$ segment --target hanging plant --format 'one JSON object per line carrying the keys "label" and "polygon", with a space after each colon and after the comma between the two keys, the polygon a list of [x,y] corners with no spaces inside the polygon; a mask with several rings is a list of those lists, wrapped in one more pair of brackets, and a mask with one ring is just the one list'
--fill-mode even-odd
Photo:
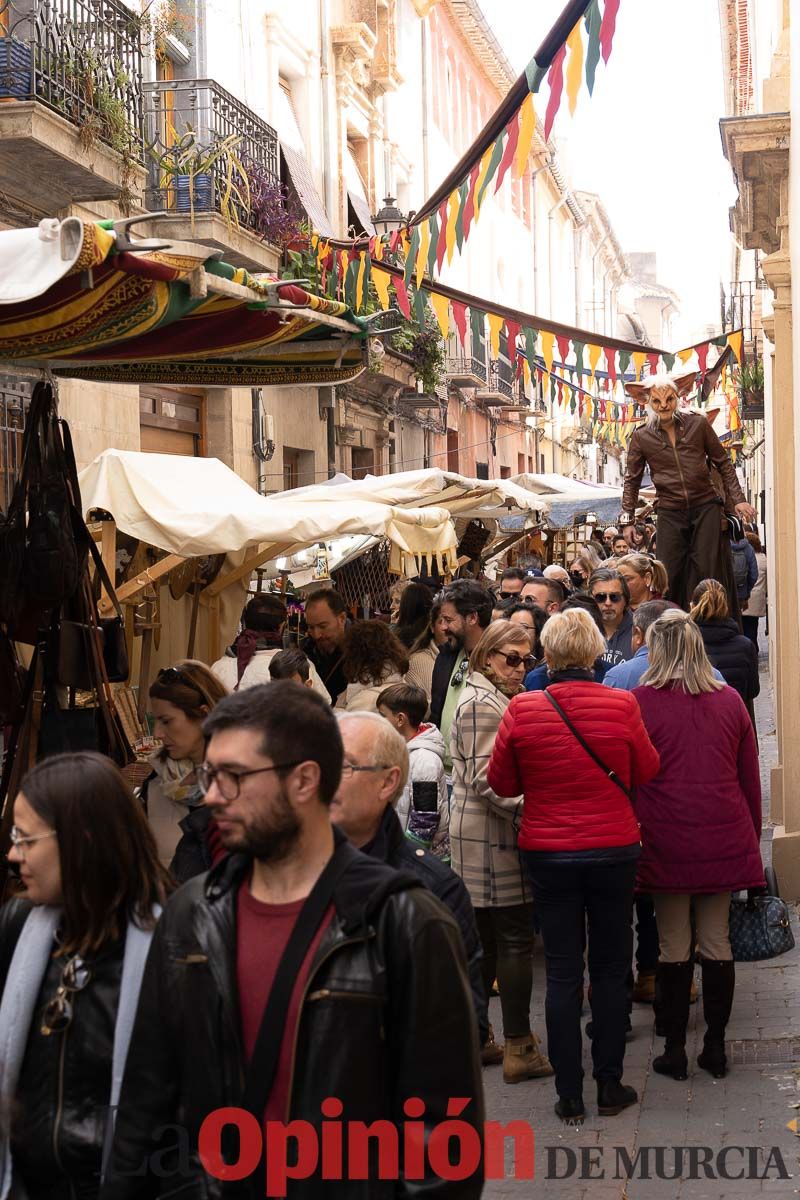
{"label": "hanging plant", "polygon": [[424,393],[433,394],[444,381],[446,364],[445,349],[440,330],[433,317],[422,327],[414,320],[404,322],[402,329],[393,335],[391,340],[393,347],[411,359],[417,379],[422,382]]}
{"label": "hanging plant", "polygon": [[300,238],[303,228],[303,214],[284,186],[264,167],[249,157],[244,157],[243,167],[248,179],[250,199],[249,209],[251,226],[265,241],[282,249],[289,247]]}

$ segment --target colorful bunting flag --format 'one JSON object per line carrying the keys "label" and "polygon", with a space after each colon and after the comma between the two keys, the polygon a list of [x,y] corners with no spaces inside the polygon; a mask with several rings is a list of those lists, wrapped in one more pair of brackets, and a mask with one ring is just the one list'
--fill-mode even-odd
{"label": "colorful bunting flag", "polygon": [[578,94],[583,80],[584,50],[581,24],[580,20],[573,28],[566,42],[569,57],[567,61],[565,81],[566,91],[570,114],[574,115],[576,109]]}
{"label": "colorful bunting flag", "polygon": [[603,60],[607,64],[610,56],[616,25],[617,16],[620,5],[620,0],[606,0],[603,15],[600,33],[600,41]]}
{"label": "colorful bunting flag", "polygon": [[499,358],[500,350],[500,334],[505,322],[503,317],[492,313],[486,313],[490,331],[490,345],[493,360]]}
{"label": "colorful bunting flag", "polygon": [[586,14],[587,34],[588,42],[586,56],[586,82],[589,95],[593,94],[596,72],[601,54],[600,36],[602,21],[602,15],[600,9],[599,0],[592,0]]}
{"label": "colorful bunting flag", "polygon": [[373,264],[371,277],[382,310],[385,311],[390,307],[389,292],[389,288],[392,278],[389,272],[377,267]]}
{"label": "colorful bunting flag", "polygon": [[506,174],[514,161],[519,140],[519,110],[511,119],[506,127],[507,138],[504,153],[498,169],[495,186],[495,194],[501,185]]}
{"label": "colorful bunting flag", "polygon": [[533,93],[529,93],[524,100],[519,113],[519,134],[513,168],[515,177],[519,178],[524,174],[531,150],[535,133],[536,119]]}
{"label": "colorful bunting flag", "polygon": [[432,307],[436,316],[443,339],[448,340],[450,329],[450,303],[447,297],[432,290],[429,294]]}
{"label": "colorful bunting flag", "polygon": [[466,340],[466,323],[467,319],[466,314],[467,310],[466,305],[460,302],[453,300],[451,304],[452,313],[458,336],[461,347],[464,348]]}
{"label": "colorful bunting flag", "polygon": [[563,87],[563,69],[566,52],[566,42],[559,49],[554,57],[548,76],[550,93],[544,121],[544,133],[545,141],[549,140],[554,120],[560,104]]}
{"label": "colorful bunting flag", "polygon": [[737,363],[741,365],[743,358],[743,332],[740,330],[727,335],[726,340],[727,345],[731,347],[732,353]]}

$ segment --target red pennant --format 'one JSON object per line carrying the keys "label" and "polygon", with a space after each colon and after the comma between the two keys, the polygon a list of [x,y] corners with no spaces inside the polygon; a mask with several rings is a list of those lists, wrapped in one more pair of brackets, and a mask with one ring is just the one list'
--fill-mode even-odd
{"label": "red pennant", "polygon": [[411,316],[410,304],[408,294],[404,280],[398,276],[394,276],[392,280],[396,295],[399,307],[406,320],[410,320]]}
{"label": "red pennant", "polygon": [[464,241],[468,236],[475,213],[474,205],[475,197],[475,190],[480,169],[480,159],[474,166],[470,174],[468,193],[464,208],[463,219],[463,233]]}
{"label": "red pennant", "polygon": [[602,56],[605,63],[607,64],[610,56],[616,25],[617,16],[620,5],[620,0],[606,0],[599,36]]}
{"label": "red pennant", "polygon": [[565,335],[556,335],[556,342],[558,347],[561,363],[565,365],[570,351],[570,338]]}
{"label": "red pennant", "polygon": [[566,54],[566,43],[563,43],[557,52],[553,59],[548,76],[550,92],[544,125],[544,133],[545,141],[549,140],[554,120],[560,104],[563,88],[563,67]]}
{"label": "red pennant", "polygon": [[600,415],[602,420],[606,419],[607,410],[607,406],[605,401],[600,402]]}
{"label": "red pennant", "polygon": [[370,259],[373,259],[375,255],[376,237],[374,236],[369,239],[368,244],[368,252]]}
{"label": "red pennant", "polygon": [[466,338],[466,305],[458,301],[451,300],[450,305],[460,344],[464,349]]}
{"label": "red pennant", "polygon": [[578,412],[579,418],[583,418],[584,406],[584,398],[583,393],[580,393],[578,403]]}
{"label": "red pennant", "polygon": [[564,398],[564,386],[563,382],[559,379],[557,383],[557,389],[558,403],[562,405]]}
{"label": "red pennant", "polygon": [[514,160],[519,138],[519,111],[518,109],[505,128],[508,136],[504,153],[498,170],[495,188],[495,193],[499,188],[505,175]]}
{"label": "red pennant", "polygon": [[390,234],[389,243],[389,249],[392,254],[396,253],[400,241],[401,231],[395,230]]}
{"label": "red pennant", "polygon": [[709,350],[709,343],[707,342],[695,348],[698,358],[700,370],[704,378],[707,368],[707,358]]}
{"label": "red pennant", "polygon": [[508,356],[512,369],[515,367],[517,359],[517,339],[521,328],[520,324],[512,320],[507,319],[505,325],[507,337]]}
{"label": "red pennant", "polygon": [[610,348],[604,348],[604,353],[606,361],[609,379],[608,381],[611,386],[615,385],[617,377],[616,370],[616,352]]}
{"label": "red pennant", "polygon": [[436,256],[437,270],[441,271],[447,248],[446,236],[447,230],[447,201],[445,200],[440,207],[439,212],[439,233]]}
{"label": "red pennant", "polygon": [[647,354],[647,360],[650,367],[650,374],[658,374],[659,354],[656,352]]}

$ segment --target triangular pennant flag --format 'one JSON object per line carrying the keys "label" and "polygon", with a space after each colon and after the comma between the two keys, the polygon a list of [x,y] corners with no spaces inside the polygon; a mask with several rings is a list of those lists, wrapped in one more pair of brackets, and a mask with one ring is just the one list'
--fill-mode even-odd
{"label": "triangular pennant flag", "polygon": [[537,331],[531,327],[527,326],[522,330],[525,341],[525,355],[531,371],[537,370],[535,359],[536,351]]}
{"label": "triangular pennant flag", "polygon": [[613,387],[616,382],[616,361],[615,363],[616,354],[615,350],[609,347],[604,347],[604,354],[606,362],[606,366],[609,379],[609,384]]}
{"label": "triangular pennant flag", "polygon": [[361,251],[359,255],[358,272],[356,286],[356,312],[360,311],[363,306],[366,292],[366,287],[369,275],[370,263],[369,254],[365,251]]}
{"label": "triangular pennant flag", "polygon": [[468,196],[469,182],[465,180],[460,186],[458,190],[459,199],[458,210],[455,226],[456,242],[460,253],[465,239],[464,226],[464,213]]}
{"label": "triangular pennant flag", "polygon": [[487,313],[487,319],[490,331],[490,340],[491,354],[493,359],[498,359],[500,352],[500,334],[504,324],[504,317],[491,313]]}
{"label": "triangular pennant flag", "polygon": [[526,358],[522,358],[521,360],[523,371],[523,379],[526,390],[530,389],[531,383],[531,370],[528,362]]}
{"label": "triangular pennant flag", "polygon": [[458,336],[461,347],[465,349],[467,312],[466,305],[456,300],[452,300],[451,305],[452,313]]}
{"label": "triangular pennant flag", "polygon": [[544,135],[545,141],[549,140],[550,135],[556,114],[560,105],[563,88],[563,69],[566,52],[566,44],[562,44],[554,56],[549,72],[548,79],[550,91],[544,124]]}
{"label": "triangular pennant flag", "polygon": [[374,258],[375,261],[382,261],[385,247],[385,242],[383,237],[376,239]]}
{"label": "triangular pennant flag", "polygon": [[481,164],[478,161],[473,167],[469,177],[467,197],[464,207],[463,220],[463,233],[465,241],[469,235],[470,229],[475,216],[475,191],[480,171]]}
{"label": "triangular pennant flag", "polygon": [[593,344],[589,344],[587,349],[588,351],[588,359],[591,379],[594,379],[602,350],[601,346]]}
{"label": "triangular pennant flag", "polygon": [[705,376],[707,369],[707,358],[709,351],[709,343],[706,342],[696,348],[700,370],[703,376]]}
{"label": "triangular pennant flag", "polygon": [[404,268],[404,281],[407,286],[412,282],[421,236],[419,226],[415,226],[412,232],[410,243],[406,252],[406,258]]}
{"label": "triangular pennant flag", "polygon": [[436,264],[437,256],[439,233],[439,222],[438,213],[434,212],[429,219],[428,223],[429,229],[429,246],[426,267],[426,274],[432,278],[434,274],[434,268]]}
{"label": "triangular pennant flag", "polygon": [[675,363],[675,355],[670,353],[664,353],[662,356],[664,362],[665,368],[668,373],[672,371]]}
{"label": "triangular pennant flag", "polygon": [[415,286],[419,288],[424,277],[427,265],[430,242],[430,228],[428,222],[423,222],[418,228],[419,234],[415,265]]}
{"label": "triangular pennant flag", "polygon": [[496,172],[503,158],[503,140],[505,133],[503,129],[494,142],[486,173],[478,191],[477,196],[476,210],[479,211],[482,204],[485,192]]}
{"label": "triangular pennant flag", "polygon": [[471,307],[470,312],[471,350],[471,356],[478,359],[483,360],[484,356],[483,348],[485,341],[485,313],[481,310]]}
{"label": "triangular pennant flag", "polygon": [[438,211],[439,227],[439,233],[436,256],[436,262],[437,270],[441,272],[447,247],[447,210],[448,202],[446,199],[440,206]]}
{"label": "triangular pennant flag", "polygon": [[575,366],[579,379],[585,372],[583,357],[585,344],[580,341],[573,340],[573,348],[576,360]]}
{"label": "triangular pennant flag", "polygon": [[637,382],[641,379],[643,368],[647,357],[646,352],[637,352],[632,353],[633,364],[634,362],[635,378]]}
{"label": "triangular pennant flag", "polygon": [[678,357],[682,363],[687,363],[691,359],[695,352],[693,346],[676,352]]}
{"label": "triangular pennant flag", "polygon": [[532,147],[535,132],[536,118],[533,95],[529,93],[523,102],[519,112],[519,134],[513,168],[515,178],[519,178],[524,174]]}
{"label": "triangular pennant flag", "polygon": [[517,338],[520,332],[520,324],[510,319],[506,319],[507,343],[509,361],[512,369],[516,369],[517,357]]}
{"label": "triangular pennant flag", "polygon": [[349,261],[346,271],[344,281],[344,296],[345,302],[349,308],[355,309],[357,297],[357,287],[359,271],[359,260]]}
{"label": "triangular pennant flag", "polygon": [[389,292],[390,283],[392,278],[388,272],[378,267],[373,264],[371,275],[372,280],[379,302],[381,308],[384,312],[390,307]]}
{"label": "triangular pennant flag", "polygon": [[743,332],[740,330],[727,335],[726,343],[731,347],[732,353],[737,363],[741,365],[743,356]]}
{"label": "triangular pennant flag", "polygon": [[453,255],[456,244],[456,225],[460,204],[460,196],[458,190],[454,190],[449,199],[449,210],[446,231],[446,240],[447,260],[449,265],[452,261]]}
{"label": "triangular pennant flag", "polygon": [[586,14],[588,44],[586,58],[586,81],[589,94],[593,94],[596,71],[601,55],[600,35],[602,16],[598,0],[592,0]]}
{"label": "triangular pennant flag", "polygon": [[440,293],[433,291],[429,293],[430,302],[433,308],[443,339],[448,340],[450,329],[449,310],[450,306],[448,298]]}
{"label": "triangular pennant flag", "polygon": [[647,360],[650,367],[650,374],[658,374],[658,370],[659,356],[658,352],[647,353]]}
{"label": "triangular pennant flag", "polygon": [[619,375],[624,379],[625,376],[631,361],[631,352],[626,350],[620,350],[618,353]]}
{"label": "triangular pennant flag", "polygon": [[546,331],[541,331],[540,336],[542,347],[542,353],[546,370],[551,375],[553,365],[555,337],[553,333]]}
{"label": "triangular pennant flag", "polygon": [[582,30],[582,22],[578,21],[573,28],[567,40],[567,47],[569,51],[565,79],[565,87],[570,113],[574,114],[577,104],[577,99],[583,79],[584,49]]}
{"label": "triangular pennant flag", "polygon": [[474,221],[478,219],[480,208],[480,201],[482,198],[487,174],[494,150],[494,143],[486,148],[480,161],[478,174],[473,192]]}
{"label": "triangular pennant flag", "polygon": [[397,276],[393,276],[392,281],[400,310],[406,320],[411,320],[411,313],[409,299],[407,289],[404,280]]}
{"label": "triangular pennant flag", "polygon": [[416,320],[421,329],[424,329],[427,321],[427,304],[428,296],[424,289],[415,289],[413,297],[413,303]]}
{"label": "triangular pennant flag", "polygon": [[525,70],[526,78],[530,93],[537,93],[547,73],[547,67],[540,67],[534,56],[530,61]]}
{"label": "triangular pennant flag", "polygon": [[506,174],[514,160],[519,139],[519,110],[516,111],[506,126],[507,139],[503,156],[498,169],[495,187],[495,193],[499,189]]}
{"label": "triangular pennant flag", "polygon": [[607,64],[610,56],[616,25],[617,16],[620,5],[620,0],[606,0],[603,15],[600,33],[600,41],[603,60]]}
{"label": "triangular pennant flag", "polygon": [[570,338],[566,335],[556,335],[556,342],[558,349],[560,359],[562,364],[566,365],[570,350]]}

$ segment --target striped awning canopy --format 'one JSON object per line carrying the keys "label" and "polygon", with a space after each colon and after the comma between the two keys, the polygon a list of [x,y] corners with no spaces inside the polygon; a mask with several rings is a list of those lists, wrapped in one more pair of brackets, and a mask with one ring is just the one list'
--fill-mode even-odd
{"label": "striped awning canopy", "polygon": [[221,386],[314,385],[342,383],[356,378],[365,368],[368,325],[343,304],[308,292],[301,285],[231,267],[202,245],[184,242],[149,242],[130,239],[126,230],[109,222],[91,223],[72,218],[43,221],[38,228],[0,232],[0,360],[16,365],[51,369],[56,375],[100,381]]}

